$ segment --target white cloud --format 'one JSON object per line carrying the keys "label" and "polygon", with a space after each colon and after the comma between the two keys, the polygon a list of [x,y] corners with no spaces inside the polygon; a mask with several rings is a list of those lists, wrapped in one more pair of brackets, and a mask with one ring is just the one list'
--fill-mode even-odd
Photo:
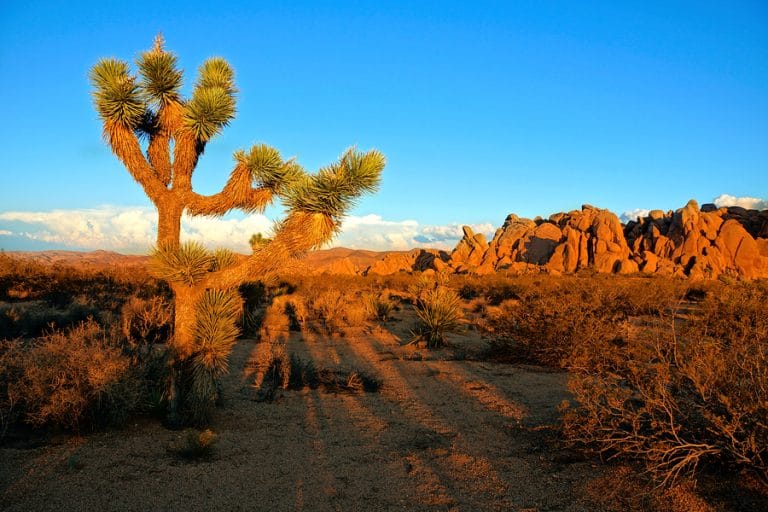
{"label": "white cloud", "polygon": [[[157,229],[157,214],[154,208],[104,206],[100,208],[28,212],[18,211],[0,212],[0,235],[13,236],[44,243],[53,248],[101,249],[129,253],[145,254],[155,242]],[[345,217],[340,235],[332,242],[333,246],[375,250],[406,250],[418,247],[428,247],[451,250],[463,235],[461,224],[434,225],[421,225],[415,220],[392,221],[375,214]],[[227,216],[223,218],[186,216],[182,219],[181,240],[197,240],[209,247],[226,247],[245,254],[250,251],[248,240],[252,234],[259,232],[269,234],[273,222],[264,215],[257,214],[248,216]],[[486,223],[469,226],[474,230],[492,237],[494,225]]]}
{"label": "white cloud", "polygon": [[[454,224],[447,225],[427,226],[422,231],[423,235],[436,241],[455,240],[460,240],[463,236],[463,224]],[[489,223],[483,223],[481,224],[470,224],[469,226],[474,233],[481,233],[489,237],[494,234],[496,227]]]}
{"label": "white cloud", "polygon": [[636,209],[628,210],[621,214],[620,218],[621,222],[626,223],[630,221],[637,221],[637,217],[645,217],[649,214],[650,210],[642,208],[634,208]]}
{"label": "white cloud", "polygon": [[[416,220],[388,221],[377,215],[371,214],[364,216],[351,216],[346,218],[343,224],[341,232],[332,245],[358,249],[381,250],[406,250],[418,247],[427,247],[448,250],[452,250],[463,235],[462,224],[434,225],[421,226]],[[470,225],[474,232],[481,232],[491,237],[495,229],[490,223]]]}
{"label": "white cloud", "polygon": [[717,207],[730,206],[739,206],[748,209],[763,210],[768,208],[768,200],[751,197],[737,197],[726,194],[722,194],[715,198],[713,202]]}
{"label": "white cloud", "polygon": [[[0,221],[7,225],[2,230],[3,234],[13,235],[59,247],[95,250],[102,249],[130,253],[146,253],[156,240],[157,224],[157,212],[151,207],[121,207],[106,206],[92,209],[58,210],[34,212],[13,211],[0,213]],[[191,218],[186,216],[182,219],[181,240],[198,240],[210,247],[226,247],[242,252],[249,252],[248,240],[253,233],[270,231],[271,222],[263,215],[252,215],[241,219],[231,218]]]}

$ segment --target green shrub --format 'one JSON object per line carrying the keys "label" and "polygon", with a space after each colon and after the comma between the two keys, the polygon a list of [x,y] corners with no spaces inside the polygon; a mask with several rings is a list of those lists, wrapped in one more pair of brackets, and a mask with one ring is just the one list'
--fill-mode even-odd
{"label": "green shrub", "polygon": [[456,291],[443,285],[438,284],[433,288],[420,287],[414,307],[419,319],[414,335],[415,341],[422,340],[426,342],[428,348],[435,348],[447,344],[445,334],[459,331],[462,325],[463,315],[460,298]]}
{"label": "green shrub", "polygon": [[390,318],[392,313],[395,308],[395,304],[388,292],[382,292],[376,293],[370,292],[365,294],[364,294],[362,298],[367,318],[378,321],[386,321]]}

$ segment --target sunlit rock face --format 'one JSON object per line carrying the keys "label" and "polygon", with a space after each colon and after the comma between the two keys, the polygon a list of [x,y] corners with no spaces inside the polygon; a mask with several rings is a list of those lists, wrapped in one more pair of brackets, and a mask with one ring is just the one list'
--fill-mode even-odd
{"label": "sunlit rock face", "polygon": [[639,272],[700,278],[715,278],[724,274],[749,279],[768,277],[768,210],[758,211],[735,207],[718,208],[710,204],[700,207],[692,199],[684,207],[674,211],[653,210],[643,217],[624,226],[613,212],[588,205],[570,212],[554,214],[545,220],[522,219],[513,214],[509,215],[480,256],[484,239],[479,240],[467,227],[448,264],[454,271],[485,274],[501,270],[518,272],[545,271],[556,274],[576,272],[583,269],[591,269],[599,273],[632,273]]}
{"label": "sunlit rock face", "polygon": [[[511,213],[490,241],[467,226],[463,227],[463,236],[451,253],[429,249],[421,249],[383,254],[363,251],[349,251],[356,255],[329,259],[315,269],[319,273],[386,275],[402,272],[432,271],[454,273],[491,274],[496,272],[564,274],[588,270],[600,273],[634,274],[638,272],[671,276],[698,278],[716,278],[723,275],[748,279],[768,277],[768,210],[750,210],[739,207],[717,207],[709,203],[701,207],[692,199],[683,207],[675,211],[652,210],[645,216],[623,225],[615,214],[607,210],[584,204],[580,210],[553,214],[547,219],[525,219]],[[366,253],[366,259],[361,259],[360,253]]]}

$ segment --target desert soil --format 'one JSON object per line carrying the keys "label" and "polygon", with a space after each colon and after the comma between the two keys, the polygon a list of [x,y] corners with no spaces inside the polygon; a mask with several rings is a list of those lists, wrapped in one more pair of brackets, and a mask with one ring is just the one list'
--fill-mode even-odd
{"label": "desert soil", "polygon": [[[568,398],[565,374],[533,368],[457,359],[450,349],[428,352],[404,345],[408,340],[407,322],[402,319],[338,337],[283,332],[289,350],[320,365],[339,365],[361,369],[381,379],[383,386],[377,393],[330,393],[319,390],[279,390],[273,402],[254,401],[252,368],[247,363],[267,344],[248,339],[240,340],[232,353],[230,374],[223,384],[224,404],[217,410],[212,428],[220,437],[209,460],[185,462],[168,449],[183,435],[150,418],[137,420],[122,430],[67,437],[36,448],[0,448],[0,508],[11,511],[150,510],[347,510],[459,510],[576,511],[593,509],[582,498],[586,486],[600,477],[600,469],[558,445],[553,431],[560,402]],[[481,343],[477,333],[469,332],[452,340],[459,346]]]}

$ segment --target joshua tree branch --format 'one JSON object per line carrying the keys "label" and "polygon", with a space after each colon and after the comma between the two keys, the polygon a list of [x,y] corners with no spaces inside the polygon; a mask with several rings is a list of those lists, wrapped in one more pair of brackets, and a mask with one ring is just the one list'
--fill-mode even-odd
{"label": "joshua tree branch", "polygon": [[251,170],[241,162],[236,165],[223,189],[218,193],[208,196],[198,194],[190,190],[186,195],[187,212],[191,215],[222,215],[231,210],[237,208],[249,213],[261,212],[273,201],[273,191],[265,187],[252,188],[253,180]]}
{"label": "joshua tree branch", "polygon": [[178,101],[169,101],[161,106],[157,114],[155,122],[155,128],[150,136],[150,140],[147,152],[150,163],[155,170],[158,177],[166,187],[171,183],[172,177],[172,167],[170,155],[170,141],[173,134],[180,125],[181,119],[181,111],[182,107]]}
{"label": "joshua tree branch", "polygon": [[187,192],[192,190],[191,178],[199,157],[204,150],[205,143],[197,138],[194,134],[185,129],[181,129],[176,132],[175,139],[173,166],[173,188],[180,191]]}
{"label": "joshua tree branch", "polygon": [[262,279],[271,277],[282,270],[287,269],[294,260],[309,251],[321,246],[331,239],[338,229],[337,223],[330,217],[324,214],[293,211],[283,222],[270,243],[241,262],[217,272],[210,273],[202,283],[203,287],[213,287],[223,289],[232,288],[256,278]]}
{"label": "joshua tree branch", "polygon": [[104,135],[116,156],[120,159],[129,171],[134,180],[140,184],[147,195],[155,204],[167,190],[143,154],[135,133],[123,123],[118,121],[106,121],[104,127]]}

